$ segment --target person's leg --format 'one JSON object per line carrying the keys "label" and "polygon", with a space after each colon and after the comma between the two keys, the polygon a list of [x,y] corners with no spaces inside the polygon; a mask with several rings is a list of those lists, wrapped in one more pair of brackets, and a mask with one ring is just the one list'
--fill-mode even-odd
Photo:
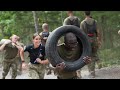
{"label": "person's leg", "polygon": [[29,66],[29,79],[39,79],[39,76],[37,71],[37,67],[35,65],[31,64]]}
{"label": "person's leg", "polygon": [[102,68],[102,64],[101,60],[98,55],[98,53],[97,51],[96,58],[96,62],[98,69],[101,69]]}
{"label": "person's leg", "polygon": [[89,75],[91,78],[95,78],[95,65],[97,52],[98,47],[97,49],[97,44],[96,37],[92,37],[90,38],[91,42],[91,46],[92,48],[91,59],[92,59],[91,63],[88,64]]}
{"label": "person's leg", "polygon": [[22,63],[20,58],[18,58],[18,62],[17,69],[17,74],[20,75],[22,74]]}
{"label": "person's leg", "polygon": [[2,64],[3,66],[3,70],[2,75],[2,79],[6,79],[5,78],[7,75],[10,69],[10,65],[11,63],[5,61],[4,60]]}
{"label": "person's leg", "polygon": [[91,56],[92,62],[88,64],[89,75],[91,78],[95,78],[95,61],[93,56],[92,58]]}
{"label": "person's leg", "polygon": [[97,61],[96,62],[99,70],[100,69],[102,68],[102,65],[101,60],[99,60]]}
{"label": "person's leg", "polygon": [[46,67],[43,65],[39,65],[37,71],[39,75],[39,79],[44,79],[45,71]]}
{"label": "person's leg", "polygon": [[15,79],[17,75],[17,64],[14,60],[13,63],[11,65],[12,70],[12,74],[11,79]]}
{"label": "person's leg", "polygon": [[29,69],[29,75],[30,79],[39,79],[39,76],[37,72],[35,72],[37,71],[33,69]]}

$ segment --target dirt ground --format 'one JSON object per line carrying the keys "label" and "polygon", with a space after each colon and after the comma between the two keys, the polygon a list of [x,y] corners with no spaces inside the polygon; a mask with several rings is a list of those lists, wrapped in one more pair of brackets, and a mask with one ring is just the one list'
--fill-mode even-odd
{"label": "dirt ground", "polygon": [[[96,69],[96,77],[94,78],[89,78],[89,75],[87,67],[85,67],[87,66],[83,67],[81,72],[82,78],[83,79],[120,79],[120,66],[113,66],[99,69]],[[23,75],[18,75],[16,79],[29,79],[28,72],[28,70],[24,70],[22,74]],[[56,79],[56,77],[53,73],[49,75],[46,75],[46,73],[44,79]],[[0,66],[0,79],[2,75],[2,66]],[[10,74],[9,72],[6,78],[6,79],[10,79]]]}

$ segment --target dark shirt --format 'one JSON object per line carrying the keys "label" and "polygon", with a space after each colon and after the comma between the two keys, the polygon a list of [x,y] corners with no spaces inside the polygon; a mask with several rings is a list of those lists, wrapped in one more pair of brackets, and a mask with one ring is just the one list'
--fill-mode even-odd
{"label": "dark shirt", "polygon": [[41,43],[42,41],[42,45],[45,46],[47,38],[48,38],[49,34],[49,32],[43,32],[45,31],[41,32],[41,34],[40,34],[42,38]]}
{"label": "dark shirt", "polygon": [[30,62],[33,64],[40,64],[36,62],[36,59],[39,58],[42,60],[45,60],[45,47],[40,44],[41,45],[37,48],[34,48],[34,45],[33,44],[29,45],[25,48],[24,52],[28,51],[29,52]]}

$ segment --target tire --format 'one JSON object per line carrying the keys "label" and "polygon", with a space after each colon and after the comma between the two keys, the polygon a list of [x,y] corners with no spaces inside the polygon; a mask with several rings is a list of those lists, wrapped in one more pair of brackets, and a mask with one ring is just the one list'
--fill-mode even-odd
{"label": "tire", "polygon": [[[91,47],[89,42],[88,39],[87,35],[79,28],[75,26],[71,25],[64,25],[66,26],[62,26],[55,29],[49,36],[46,43],[45,48],[46,55],[51,64],[55,67],[57,63],[58,64],[62,62],[65,62],[66,65],[65,70],[68,71],[75,71],[81,68],[87,64],[83,61],[83,57],[86,56],[90,56],[91,52]],[[82,44],[83,49],[81,57],[77,60],[76,60],[73,62],[67,62],[60,57],[57,51],[57,43],[60,37],[61,37],[65,34],[68,33],[71,32],[75,34],[79,40],[79,43],[83,43]]]}

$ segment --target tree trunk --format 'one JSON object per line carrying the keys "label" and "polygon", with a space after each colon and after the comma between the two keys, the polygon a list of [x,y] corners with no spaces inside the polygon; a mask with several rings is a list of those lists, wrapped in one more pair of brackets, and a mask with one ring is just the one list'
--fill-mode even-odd
{"label": "tree trunk", "polygon": [[46,15],[47,15],[45,10],[44,12],[44,22],[48,22],[48,19]]}
{"label": "tree trunk", "polygon": [[105,48],[105,43],[106,45],[105,41],[106,43],[106,37],[105,39],[106,35],[105,32],[106,34],[105,27],[105,16],[103,16],[105,15],[101,16],[101,23],[103,34],[102,32],[102,36],[103,40],[102,38],[103,42],[103,48]]}
{"label": "tree trunk", "polygon": [[37,34],[39,30],[38,16],[37,18],[36,11],[32,11],[34,20],[35,26],[35,30]]}
{"label": "tree trunk", "polygon": [[111,35],[113,35],[111,31],[113,30],[109,29],[109,31],[110,37],[109,35],[110,39],[109,39],[111,44],[111,48],[115,47],[113,45],[113,36]]}

